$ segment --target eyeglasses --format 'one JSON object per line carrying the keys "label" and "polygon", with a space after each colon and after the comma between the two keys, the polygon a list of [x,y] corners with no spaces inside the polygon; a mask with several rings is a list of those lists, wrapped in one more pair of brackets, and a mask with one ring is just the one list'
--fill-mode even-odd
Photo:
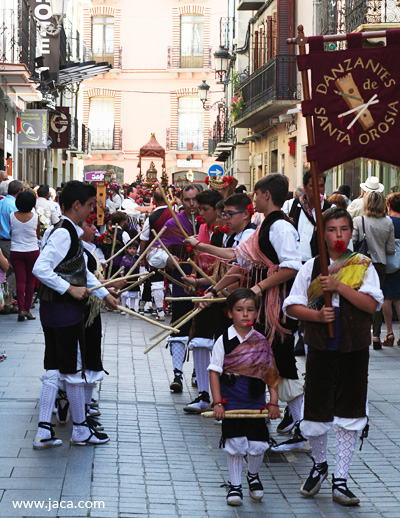
{"label": "eyeglasses", "polygon": [[221,213],[221,217],[225,219],[231,219],[235,214],[239,214],[245,212],[246,208],[245,210],[236,211],[232,212],[228,212],[222,211]]}

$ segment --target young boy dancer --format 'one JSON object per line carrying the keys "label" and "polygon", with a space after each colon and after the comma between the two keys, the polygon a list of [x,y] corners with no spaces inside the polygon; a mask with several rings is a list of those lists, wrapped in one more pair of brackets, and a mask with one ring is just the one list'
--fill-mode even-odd
{"label": "young boy dancer", "polygon": [[[328,276],[322,276],[319,257],[307,261],[298,274],[283,307],[289,317],[304,320],[304,336],[309,347],[306,362],[306,377],[304,407],[304,418],[301,423],[301,431],[308,437],[312,450],[314,464],[309,476],[299,491],[304,497],[313,497],[319,492],[322,483],[328,475],[327,451],[327,432],[336,424],[336,459],[335,472],[332,478],[332,492],[334,501],[346,506],[357,505],[360,501],[347,487],[348,474],[357,439],[357,432],[365,428],[368,420],[367,391],[369,348],[371,341],[371,330],[372,314],[382,306],[383,299],[378,276],[369,258],[357,253],[353,253],[347,248],[352,235],[353,225],[351,217],[345,209],[332,208],[323,213],[323,222],[330,263]],[[332,292],[332,308],[325,308],[323,295],[326,290]],[[329,338],[327,324],[334,321],[335,337]]]}
{"label": "young boy dancer", "polygon": [[[133,242],[130,246],[127,247],[126,252],[121,262],[121,267],[124,267],[124,271],[123,274],[126,275],[130,269],[135,263],[139,257],[137,253],[138,247],[137,243]],[[135,310],[135,301],[139,299],[140,293],[140,289],[139,284],[129,290],[123,292],[121,296],[121,300],[122,306],[127,307],[132,310]],[[138,274],[140,269],[139,265],[131,274]],[[127,313],[121,313],[125,315]]]}
{"label": "young boy dancer", "polygon": [[[265,452],[269,446],[268,441],[269,435],[265,419],[224,419],[226,410],[250,409],[257,410],[267,406],[270,418],[275,419],[279,417],[277,386],[279,377],[271,347],[263,335],[254,330],[252,326],[257,314],[259,299],[250,289],[240,288],[229,295],[227,302],[229,317],[233,319],[233,323],[216,342],[212,354],[211,363],[208,368],[210,372],[210,381],[214,404],[214,417],[218,420],[222,419],[222,443],[227,454],[230,479],[227,501],[228,505],[241,506],[243,497],[241,482],[244,456],[247,455],[248,465],[247,478],[250,498],[261,501],[264,493],[259,474]],[[266,406],[265,390],[267,384],[270,394],[270,401]]]}
{"label": "young boy dancer", "polygon": [[[294,277],[301,266],[301,257],[297,250],[299,238],[293,225],[280,209],[286,198],[288,190],[288,179],[279,173],[269,175],[258,181],[255,186],[256,200],[255,198],[256,211],[264,213],[265,218],[261,226],[247,239],[241,242],[235,249],[229,248],[215,249],[212,253],[222,258],[238,262],[242,266],[233,266],[221,280],[211,289],[206,297],[216,296],[221,290],[238,281],[249,285],[256,294],[262,293],[261,309],[257,316],[256,329],[263,333],[271,344],[280,377],[284,379],[298,380],[295,356],[293,331],[297,328],[297,323],[284,318],[281,308],[281,304],[289,290]],[[300,422],[303,393],[302,384],[298,382],[297,393],[290,393],[290,400],[285,399],[296,422]],[[298,432],[285,448],[298,450],[304,447],[306,439]],[[186,241],[193,245],[192,238]],[[197,248],[204,249],[201,243]],[[248,276],[248,268],[252,268]]]}
{"label": "young boy dancer", "polygon": [[[33,444],[33,449],[40,449],[61,446],[62,441],[54,437],[51,421],[52,412],[58,390],[58,379],[64,381],[73,419],[72,444],[80,445],[91,444],[102,444],[109,441],[107,435],[98,433],[87,424],[85,416],[85,364],[84,299],[90,295],[88,288],[98,285],[98,279],[87,269],[82,240],[78,239],[82,232],[80,226],[87,218],[91,212],[95,191],[93,186],[77,181],[70,181],[64,187],[61,198],[64,216],[51,233],[33,269],[33,273],[42,283],[39,295],[40,301],[40,316],[45,338],[44,374],[41,378],[43,383],[40,401],[39,425]],[[104,288],[95,291],[97,297],[104,300],[114,310],[118,305],[112,295]]]}

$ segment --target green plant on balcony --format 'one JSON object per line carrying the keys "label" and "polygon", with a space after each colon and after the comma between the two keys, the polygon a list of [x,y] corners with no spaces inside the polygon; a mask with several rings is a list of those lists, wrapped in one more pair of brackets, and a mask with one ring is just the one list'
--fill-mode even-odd
{"label": "green plant on balcony", "polygon": [[233,98],[230,104],[230,110],[233,121],[240,117],[240,116],[244,109],[245,105],[245,103],[243,97],[241,93],[237,93]]}

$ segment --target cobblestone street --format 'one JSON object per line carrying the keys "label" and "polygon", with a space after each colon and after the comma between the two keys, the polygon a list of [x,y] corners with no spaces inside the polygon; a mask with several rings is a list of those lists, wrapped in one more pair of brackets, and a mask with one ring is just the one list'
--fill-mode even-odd
{"label": "cobblestone street", "polygon": [[[400,351],[398,347],[371,352],[369,397],[370,405],[370,434],[361,452],[357,448],[350,473],[349,487],[361,498],[361,505],[354,508],[344,508],[332,502],[329,476],[318,496],[310,500],[300,497],[299,488],[313,465],[307,453],[272,455],[261,471],[261,479],[266,490],[262,503],[253,502],[248,495],[244,476],[244,500],[242,508],[227,507],[225,499],[225,489],[220,487],[228,478],[225,454],[219,449],[220,427],[200,416],[183,414],[182,407],[197,395],[190,383],[192,360],[184,366],[185,385],[183,394],[171,394],[169,389],[172,373],[170,353],[163,347],[152,350],[147,356],[142,353],[158,329],[133,317],[104,312],[104,367],[109,373],[100,388],[101,421],[112,440],[104,446],[75,447],[70,445],[71,421],[64,427],[56,426],[56,435],[64,440],[62,447],[43,451],[34,451],[31,444],[37,426],[43,355],[43,337],[39,320],[17,324],[15,315],[1,316],[1,350],[6,350],[8,357],[0,366],[0,427],[2,438],[0,470],[0,516],[5,518],[30,516],[43,517],[161,517],[221,518],[238,516],[243,517],[309,518],[320,517],[398,518],[400,510]],[[44,509],[15,509],[23,501],[44,502]],[[100,502],[104,502],[104,509],[79,509],[80,502]],[[328,460],[331,475],[334,466],[333,437],[331,433]],[[74,508],[46,510],[55,502],[69,502]],[[274,425],[270,427],[273,436],[277,439]],[[394,332],[398,336],[398,323]]]}

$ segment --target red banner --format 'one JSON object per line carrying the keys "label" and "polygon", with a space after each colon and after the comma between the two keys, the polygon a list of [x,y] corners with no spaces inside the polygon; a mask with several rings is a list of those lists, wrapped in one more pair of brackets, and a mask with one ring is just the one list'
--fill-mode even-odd
{"label": "red banner", "polygon": [[49,117],[49,135],[52,140],[51,148],[68,149],[70,144],[70,122],[69,107],[56,107],[56,112],[54,113],[50,112]]}
{"label": "red banner", "polygon": [[309,54],[297,57],[299,70],[311,69],[312,93],[310,101],[303,101],[302,108],[303,115],[312,114],[314,123],[315,146],[307,146],[307,157],[309,161],[316,160],[318,173],[358,157],[370,158],[400,166],[400,69],[399,65],[400,47],[400,30],[387,31],[387,45],[379,48],[362,48],[362,37],[360,33],[347,34],[348,50],[324,51],[323,36],[309,37],[310,50]]}

